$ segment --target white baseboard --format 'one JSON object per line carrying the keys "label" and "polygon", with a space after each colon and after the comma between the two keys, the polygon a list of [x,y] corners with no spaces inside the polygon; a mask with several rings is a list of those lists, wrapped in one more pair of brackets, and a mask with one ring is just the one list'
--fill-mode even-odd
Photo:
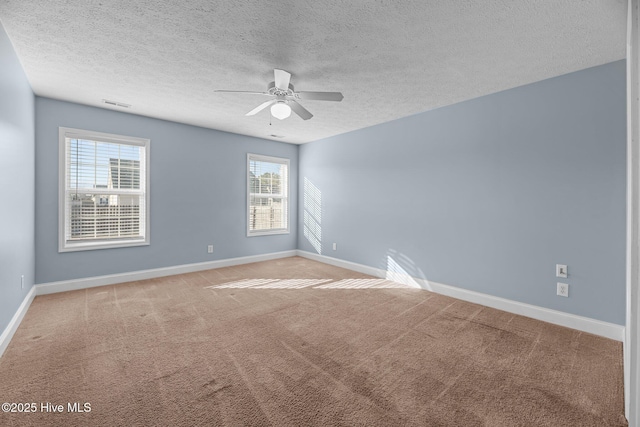
{"label": "white baseboard", "polygon": [[296,250],[287,251],[242,257],[241,257],[198,263],[188,264],[116,274],[69,280],[39,284],[35,285],[36,291],[36,295],[41,295],[115,284],[175,275],[218,268],[264,261],[295,256],[298,254]]}
{"label": "white baseboard", "polygon": [[562,326],[601,336],[618,341],[624,342],[625,334],[625,326],[614,324],[572,314],[506,299],[418,278],[407,275],[367,266],[305,251],[299,249],[296,255],[324,263],[378,277],[385,278],[408,285],[418,286],[423,289],[462,300],[478,304]]}
{"label": "white baseboard", "polygon": [[34,285],[27,294],[18,309],[5,329],[0,336],[0,357],[2,356],[12,338],[36,295],[36,290]]}
{"label": "white baseboard", "polygon": [[298,250],[296,255],[327,264],[370,275],[382,278],[386,276],[386,270],[384,270],[356,263],[322,255],[302,250]]}

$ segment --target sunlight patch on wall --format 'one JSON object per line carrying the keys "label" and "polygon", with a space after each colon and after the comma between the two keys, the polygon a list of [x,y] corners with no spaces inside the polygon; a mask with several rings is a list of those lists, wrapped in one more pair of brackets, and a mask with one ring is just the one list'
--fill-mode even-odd
{"label": "sunlight patch on wall", "polygon": [[416,288],[422,288],[414,278],[397,262],[390,256],[387,256],[386,279],[399,283],[406,285],[407,287]]}
{"label": "sunlight patch on wall", "polygon": [[305,177],[304,180],[304,194],[303,200],[304,204],[303,221],[303,230],[304,236],[314,248],[318,254],[322,254],[322,231],[321,227],[322,207],[321,192],[316,186],[311,183],[309,179]]}

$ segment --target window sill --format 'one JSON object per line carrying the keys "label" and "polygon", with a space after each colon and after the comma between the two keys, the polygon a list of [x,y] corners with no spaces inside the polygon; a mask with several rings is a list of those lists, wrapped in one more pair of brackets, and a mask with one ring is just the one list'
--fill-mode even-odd
{"label": "window sill", "polygon": [[64,243],[59,246],[58,253],[106,249],[120,248],[142,246],[146,246],[150,245],[149,240],[122,240],[118,241],[108,241],[96,243],[97,242],[82,242]]}
{"label": "window sill", "polygon": [[252,231],[247,233],[247,237],[265,236],[270,235],[275,235],[290,234],[290,231],[287,229],[279,229],[277,230],[270,230]]}

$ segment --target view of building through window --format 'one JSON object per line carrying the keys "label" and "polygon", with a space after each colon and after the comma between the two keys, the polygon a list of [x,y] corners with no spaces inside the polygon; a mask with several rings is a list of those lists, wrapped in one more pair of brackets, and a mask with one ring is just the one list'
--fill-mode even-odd
{"label": "view of building through window", "polygon": [[[132,237],[140,237],[140,210],[141,206],[140,185],[140,147],[94,141],[71,139],[69,143],[70,187],[70,240],[77,240]],[[132,193],[116,190],[130,190]]]}

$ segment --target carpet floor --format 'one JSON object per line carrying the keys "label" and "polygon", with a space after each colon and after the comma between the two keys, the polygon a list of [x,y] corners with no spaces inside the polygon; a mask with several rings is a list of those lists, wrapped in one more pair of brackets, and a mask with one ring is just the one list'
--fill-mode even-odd
{"label": "carpet floor", "polygon": [[36,410],[29,413],[0,413],[0,425],[191,426],[624,426],[622,346],[619,342],[390,282],[298,257],[36,297],[0,362],[0,400]]}

